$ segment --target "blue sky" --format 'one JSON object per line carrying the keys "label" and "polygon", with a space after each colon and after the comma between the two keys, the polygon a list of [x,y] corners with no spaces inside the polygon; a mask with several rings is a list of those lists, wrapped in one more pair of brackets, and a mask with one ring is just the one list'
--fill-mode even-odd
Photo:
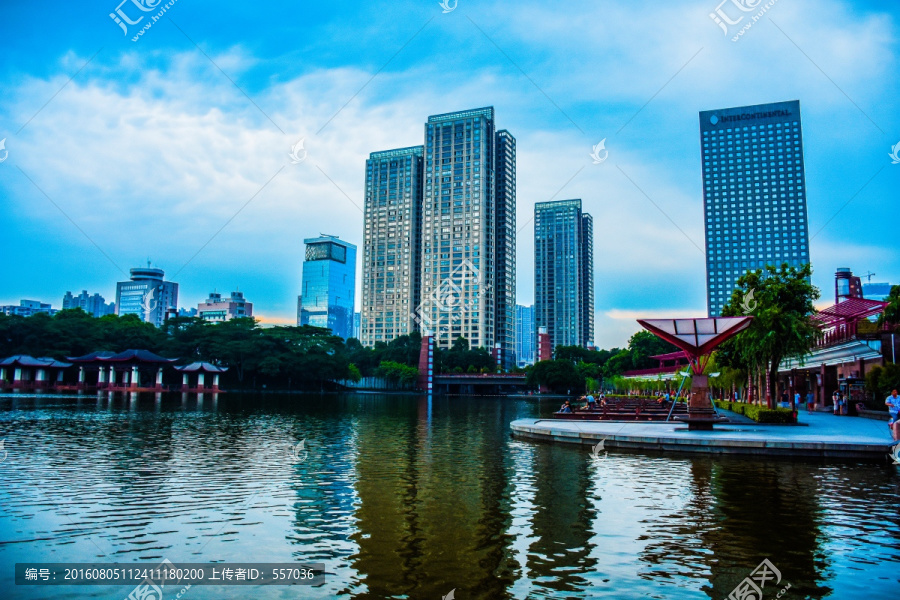
{"label": "blue sky", "polygon": [[[327,232],[361,245],[364,162],[370,151],[422,144],[423,123],[430,114],[490,105],[496,108],[498,126],[510,130],[518,141],[518,301],[533,302],[533,204],[550,199],[582,198],[595,219],[597,342],[602,346],[622,345],[637,328],[637,316],[706,315],[698,111],[794,99],[801,100],[814,281],[829,299],[836,266],[878,273],[874,280],[900,283],[898,212],[900,169],[887,155],[900,140],[898,3],[778,0],[735,42],[730,38],[766,5],[758,0],[667,2],[460,2],[446,15],[436,0],[411,2],[219,2],[179,0],[135,42],[130,39],[160,8],[143,13],[129,0],[120,8],[132,20],[148,15],[125,35],[110,17],[118,2],[63,3],[4,2],[0,7],[0,136],[9,154],[0,165],[0,282],[0,304],[36,298],[59,306],[64,292],[86,289],[114,299],[115,281],[149,258],[180,285],[180,305],[193,306],[213,290],[242,289],[264,321],[294,321],[305,237]],[[746,17],[726,35],[709,16],[717,7],[731,19]],[[605,137],[609,159],[595,166],[588,153]],[[292,165],[288,152],[303,137],[308,159]]]}

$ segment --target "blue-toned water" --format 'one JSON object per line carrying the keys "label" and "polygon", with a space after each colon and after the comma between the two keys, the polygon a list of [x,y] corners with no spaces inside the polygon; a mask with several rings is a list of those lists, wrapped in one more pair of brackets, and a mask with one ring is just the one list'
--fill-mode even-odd
{"label": "blue-toned water", "polygon": [[[192,587],[180,596],[186,600],[233,598],[442,598],[455,588],[455,598],[706,598],[723,599],[766,558],[781,572],[781,583],[767,582],[764,598],[773,598],[789,584],[782,598],[892,599],[900,588],[900,466],[738,458],[701,458],[611,452],[595,460],[587,450],[510,439],[509,421],[550,413],[559,403],[489,398],[424,398],[369,395],[325,396],[132,396],[0,398],[0,439],[4,440],[0,473],[0,598],[125,599],[131,586],[30,587],[13,585],[13,564],[19,562],[186,562],[325,563],[326,572],[314,587]],[[182,589],[166,588],[164,599],[176,598]]]}

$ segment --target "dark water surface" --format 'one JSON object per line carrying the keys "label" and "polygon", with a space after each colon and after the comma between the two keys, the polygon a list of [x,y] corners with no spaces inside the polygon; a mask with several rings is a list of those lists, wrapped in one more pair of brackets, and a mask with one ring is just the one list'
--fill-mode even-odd
{"label": "dark water surface", "polygon": [[[129,586],[27,587],[12,583],[15,562],[195,562],[324,563],[327,570],[316,587],[241,587],[195,586],[181,596],[187,600],[230,598],[405,598],[438,600],[454,589],[457,600],[519,598],[724,598],[766,558],[781,572],[781,584],[767,583],[764,597],[799,598],[897,598],[900,584],[900,468],[884,465],[733,458],[699,458],[611,452],[595,460],[587,449],[511,440],[508,424],[515,419],[549,414],[558,403],[486,398],[424,398],[369,395],[335,396],[194,396],[117,395],[112,398],[0,397],[0,434],[6,455],[0,466],[0,598],[127,598]],[[166,590],[165,600],[173,599],[180,590]]]}

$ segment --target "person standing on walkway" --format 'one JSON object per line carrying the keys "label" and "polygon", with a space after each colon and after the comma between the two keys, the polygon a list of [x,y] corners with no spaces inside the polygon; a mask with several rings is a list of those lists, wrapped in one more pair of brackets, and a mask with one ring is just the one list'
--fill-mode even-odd
{"label": "person standing on walkway", "polygon": [[838,415],[840,408],[840,399],[841,395],[839,390],[835,390],[832,397],[833,401],[833,411],[834,415]]}
{"label": "person standing on walkway", "polygon": [[816,406],[815,399],[815,394],[810,390],[807,394],[807,412],[809,413],[815,411]]}
{"label": "person standing on walkway", "polygon": [[891,418],[889,422],[889,426],[891,430],[893,440],[897,441],[900,440],[900,396],[898,396],[898,390],[894,389],[888,397],[886,398],[885,403],[887,405]]}
{"label": "person standing on walkway", "polygon": [[799,411],[799,410],[801,403],[801,396],[799,392],[800,391],[796,392],[795,391],[794,400],[794,410]]}

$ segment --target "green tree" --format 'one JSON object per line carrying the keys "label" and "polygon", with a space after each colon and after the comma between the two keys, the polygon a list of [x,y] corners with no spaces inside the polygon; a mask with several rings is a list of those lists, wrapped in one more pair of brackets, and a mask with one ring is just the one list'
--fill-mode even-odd
{"label": "green tree", "polygon": [[376,372],[379,377],[383,377],[389,381],[406,386],[410,386],[415,384],[418,378],[418,369],[404,364],[392,361],[385,361],[381,363]]}
{"label": "green tree", "polygon": [[538,362],[528,370],[527,383],[533,386],[545,386],[557,393],[570,392],[584,392],[585,380],[578,372],[573,364],[567,360],[548,360]]}
{"label": "green tree", "polygon": [[[803,356],[813,348],[820,332],[810,317],[815,313],[814,301],[819,298],[819,290],[810,283],[812,270],[809,264],[796,268],[785,263],[779,268],[770,265],[764,270],[749,271],[737,280],[737,288],[722,312],[722,316],[742,316],[750,307],[754,318],[749,328],[722,345],[718,353],[720,365],[749,372],[759,371],[764,379],[768,406],[773,409],[776,394],[778,367],[784,359]],[[754,300],[749,299],[752,290]]]}
{"label": "green tree", "polygon": [[676,346],[662,339],[648,331],[639,331],[632,336],[629,341],[628,349],[631,355],[632,368],[637,369],[644,369],[657,367],[659,362],[649,357],[676,352],[679,350]]}
{"label": "green tree", "polygon": [[896,285],[891,288],[890,294],[887,299],[888,305],[878,319],[878,325],[882,326],[886,323],[895,326],[900,325],[900,285]]}

